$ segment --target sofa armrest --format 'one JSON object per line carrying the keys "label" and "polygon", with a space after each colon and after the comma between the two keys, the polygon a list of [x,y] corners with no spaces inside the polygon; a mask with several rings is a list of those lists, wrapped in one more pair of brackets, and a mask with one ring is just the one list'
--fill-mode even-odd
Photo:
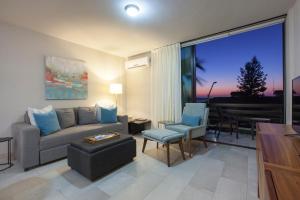
{"label": "sofa armrest", "polygon": [[14,139],[14,150],[16,159],[20,162],[21,165],[25,170],[32,167],[39,165],[40,134],[40,130],[36,127],[26,123],[22,122],[23,123],[16,123],[12,125],[12,132]]}
{"label": "sofa armrest", "polygon": [[126,115],[121,115],[117,116],[117,118],[118,122],[122,123],[123,127],[123,129],[122,133],[127,134],[128,134],[128,116]]}

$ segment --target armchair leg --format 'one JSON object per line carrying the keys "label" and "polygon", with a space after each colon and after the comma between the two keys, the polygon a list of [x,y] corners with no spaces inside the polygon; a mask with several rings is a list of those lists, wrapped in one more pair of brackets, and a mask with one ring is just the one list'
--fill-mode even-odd
{"label": "armchair leg", "polygon": [[147,139],[145,137],[144,140],[142,151],[144,153],[145,148],[147,143]]}
{"label": "armchair leg", "polygon": [[191,146],[192,138],[190,133],[189,138],[188,144],[189,152],[189,157],[191,158],[192,157]]}
{"label": "armchair leg", "polygon": [[184,161],[185,159],[185,157],[183,147],[183,143],[181,139],[179,142],[179,145],[180,149],[183,159]]}
{"label": "armchair leg", "polygon": [[170,156],[169,143],[166,144],[167,150],[167,162],[169,168],[170,166]]}

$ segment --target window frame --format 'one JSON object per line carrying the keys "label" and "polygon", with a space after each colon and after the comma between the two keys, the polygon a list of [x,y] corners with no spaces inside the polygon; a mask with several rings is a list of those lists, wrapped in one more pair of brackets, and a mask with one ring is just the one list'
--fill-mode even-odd
{"label": "window frame", "polygon": [[[282,24],[282,49],[283,61],[282,65],[283,69],[282,68],[283,76],[283,94],[284,92],[283,101],[283,111],[284,115],[283,118],[283,122],[286,123],[286,104],[287,100],[286,81],[286,21],[287,15],[284,15],[276,17],[270,19],[264,20],[246,25],[227,30],[212,34],[191,40],[186,41],[181,43],[181,48],[190,47],[192,47],[193,54],[195,55],[195,49],[196,45],[210,41],[220,39],[242,33],[274,25],[278,24]],[[196,102],[196,77],[195,79],[196,74],[196,70],[195,63],[196,56],[193,56],[193,60],[190,62],[193,64],[192,77],[192,97],[191,97],[193,102]],[[183,100],[181,104],[184,104]]]}

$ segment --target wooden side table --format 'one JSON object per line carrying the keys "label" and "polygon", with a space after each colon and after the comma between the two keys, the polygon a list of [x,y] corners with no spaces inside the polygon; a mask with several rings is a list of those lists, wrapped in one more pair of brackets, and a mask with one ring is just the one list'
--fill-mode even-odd
{"label": "wooden side table", "polygon": [[138,134],[142,132],[142,131],[147,129],[148,128],[147,126],[151,127],[151,120],[146,119],[144,120],[133,119],[128,121],[128,126],[129,130],[128,130],[130,134]]}
{"label": "wooden side table", "polygon": [[1,169],[0,170],[1,171],[3,171],[13,166],[13,163],[11,161],[11,142],[13,138],[14,137],[3,137],[5,138],[0,138],[0,143],[8,142],[7,143],[7,148],[8,146],[7,155],[7,162],[5,163],[0,163],[1,167],[2,166],[8,165],[5,168]]}

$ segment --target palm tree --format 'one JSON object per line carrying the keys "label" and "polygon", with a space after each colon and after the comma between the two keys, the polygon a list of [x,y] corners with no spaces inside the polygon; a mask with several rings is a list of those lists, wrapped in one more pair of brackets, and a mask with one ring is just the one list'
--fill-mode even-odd
{"label": "palm tree", "polygon": [[[182,69],[182,73],[184,77],[188,80],[191,80],[192,78],[192,72],[190,67],[189,67],[191,63],[190,63],[189,59],[185,59],[184,61],[183,59],[182,65],[186,67],[183,67]],[[195,65],[196,71],[200,71],[204,72],[206,71],[203,65],[204,61],[196,57],[195,61]],[[207,81],[202,78],[195,75],[196,81],[199,85],[203,85],[203,82]]]}
{"label": "palm tree", "polygon": [[[196,64],[195,62],[196,71],[198,70],[204,72],[206,71],[203,65],[204,61],[205,60],[202,60],[197,57],[196,58],[195,60]],[[200,85],[202,86],[204,84],[202,83],[206,81],[206,80],[200,77],[199,78],[196,74],[196,82]]]}
{"label": "palm tree", "polygon": [[193,47],[186,47],[182,49],[182,61],[181,66],[182,66],[181,70],[182,76],[182,101],[183,103],[188,102],[192,102],[195,94],[196,92],[196,86],[193,82],[194,77],[196,82],[197,83],[201,85],[202,85],[205,80],[201,78],[196,76],[194,73],[196,71],[205,71],[205,69],[203,66],[203,61],[196,57],[194,57],[195,55],[192,48],[195,48]]}

